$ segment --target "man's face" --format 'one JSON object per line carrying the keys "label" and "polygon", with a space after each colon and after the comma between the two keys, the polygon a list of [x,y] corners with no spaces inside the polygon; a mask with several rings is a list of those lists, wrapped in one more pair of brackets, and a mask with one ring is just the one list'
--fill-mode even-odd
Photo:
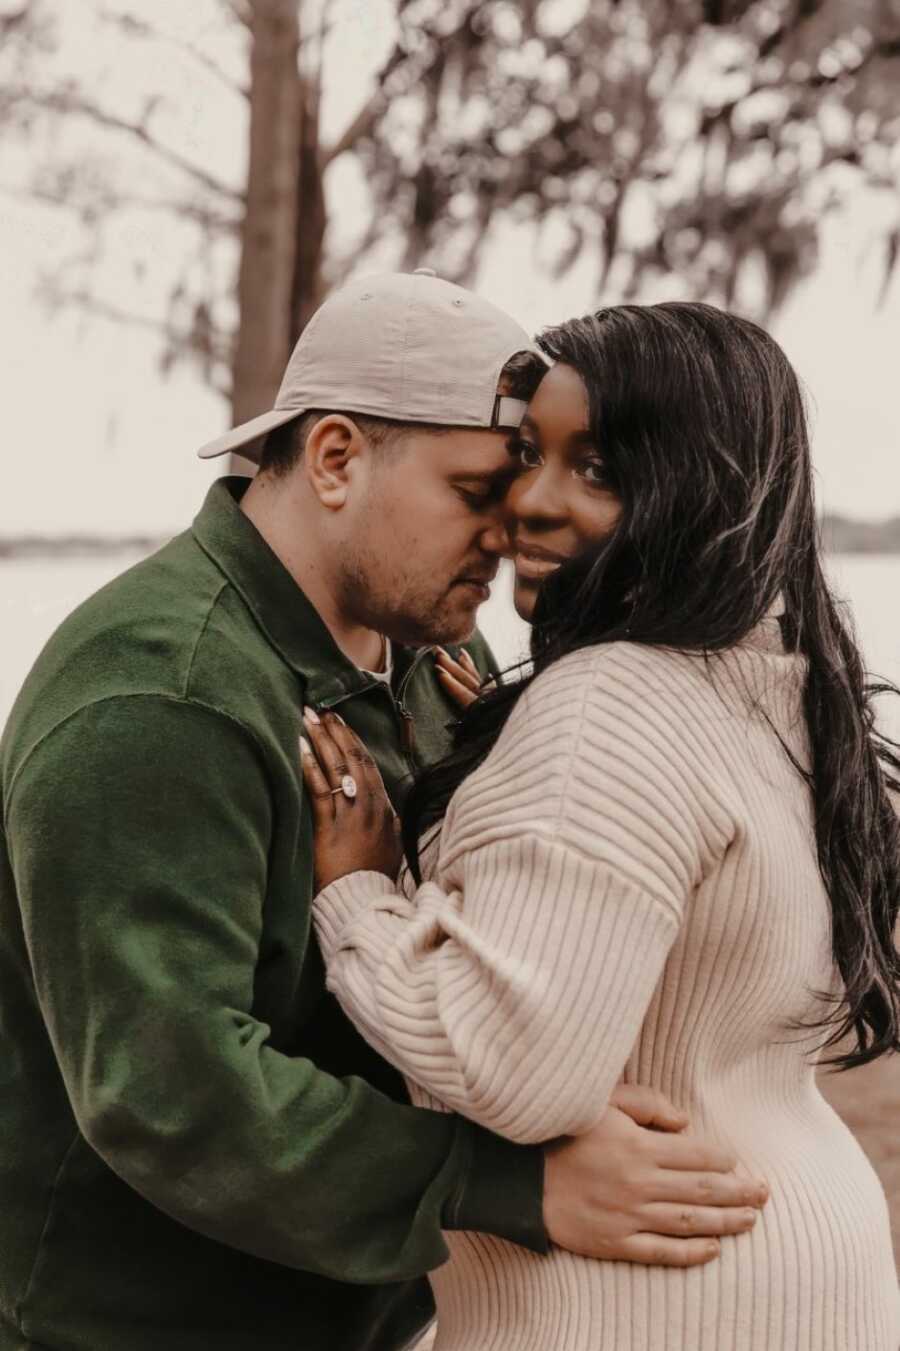
{"label": "man's face", "polygon": [[479,606],[485,601],[501,557],[510,553],[502,506],[505,490],[517,467],[508,448],[509,432],[455,429],[439,434],[411,429],[401,440],[371,453],[354,495],[354,504],[342,522],[344,557],[341,573],[342,606],[360,621],[407,645],[462,641],[472,634]]}

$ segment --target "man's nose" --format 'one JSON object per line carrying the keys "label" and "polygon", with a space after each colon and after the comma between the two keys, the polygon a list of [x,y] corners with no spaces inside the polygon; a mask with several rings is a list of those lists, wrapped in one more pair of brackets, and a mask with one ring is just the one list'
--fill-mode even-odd
{"label": "man's nose", "polygon": [[480,539],[480,545],[484,552],[502,557],[511,557],[513,552],[511,528],[511,522],[508,514],[504,508],[494,514],[483,530]]}

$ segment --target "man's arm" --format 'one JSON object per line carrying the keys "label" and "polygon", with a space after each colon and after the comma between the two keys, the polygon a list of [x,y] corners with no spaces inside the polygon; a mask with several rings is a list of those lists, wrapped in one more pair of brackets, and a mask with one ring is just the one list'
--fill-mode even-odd
{"label": "man's arm", "polygon": [[458,1118],[393,1103],[359,1079],[338,1080],[270,1047],[269,1029],[252,1015],[271,834],[277,827],[263,756],[246,730],[217,711],[154,695],[107,700],[82,710],[52,732],[27,760],[9,794],[7,829],[37,994],[77,1122],[90,1145],[131,1187],[179,1222],[218,1241],[275,1261],[351,1282],[396,1282],[436,1266],[447,1257],[441,1227],[474,1227],[483,1219],[515,1240],[543,1249],[540,1151],[516,1148]]}

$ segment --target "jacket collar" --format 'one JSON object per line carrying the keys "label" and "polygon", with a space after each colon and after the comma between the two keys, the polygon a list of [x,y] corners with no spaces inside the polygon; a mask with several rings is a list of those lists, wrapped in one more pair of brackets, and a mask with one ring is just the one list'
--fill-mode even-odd
{"label": "jacket collar", "polygon": [[225,477],[214,482],[191,529],[195,540],[238,592],[272,647],[276,649],[287,664],[305,677],[306,698],[315,705],[367,690],[374,682],[343,654],[317,610],[239,506],[250,480],[240,477]]}

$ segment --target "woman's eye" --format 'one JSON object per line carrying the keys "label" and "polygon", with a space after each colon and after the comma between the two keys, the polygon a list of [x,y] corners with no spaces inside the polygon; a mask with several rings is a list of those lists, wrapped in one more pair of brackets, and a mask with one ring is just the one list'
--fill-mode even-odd
{"label": "woman's eye", "polygon": [[512,445],[512,452],[523,467],[530,468],[536,467],[540,462],[540,453],[534,444],[518,438]]}
{"label": "woman's eye", "polygon": [[579,465],[575,472],[590,485],[597,487],[608,487],[608,478],[604,464],[598,460],[588,460]]}

